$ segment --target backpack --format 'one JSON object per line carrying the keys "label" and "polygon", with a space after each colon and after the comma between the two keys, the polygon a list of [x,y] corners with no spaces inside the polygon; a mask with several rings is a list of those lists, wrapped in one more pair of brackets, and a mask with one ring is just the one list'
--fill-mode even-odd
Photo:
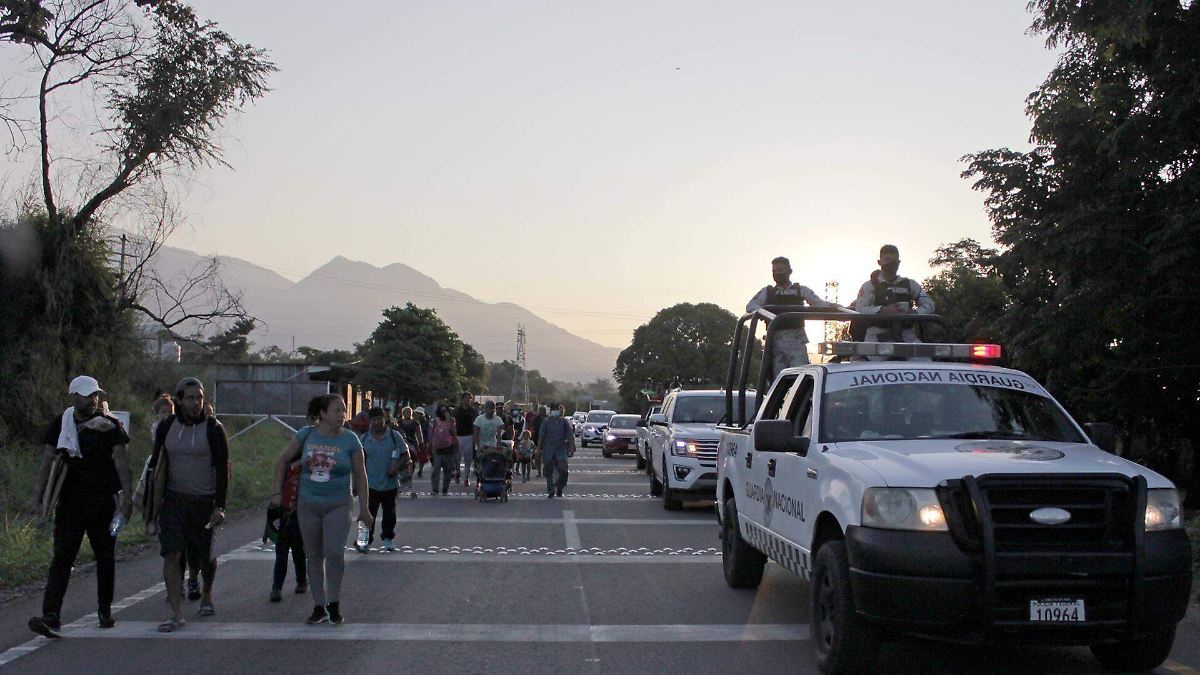
{"label": "backpack", "polygon": [[451,449],[456,445],[456,440],[449,428],[449,423],[439,419],[435,424],[432,434],[431,442],[435,451],[442,450]]}
{"label": "backpack", "polygon": [[[393,443],[393,454],[398,452],[400,456],[401,467],[396,477],[402,482],[406,482],[412,478],[412,458],[411,451],[400,432],[394,429],[388,429],[388,434]],[[371,432],[369,431],[360,435],[360,441],[365,445],[367,439]]]}

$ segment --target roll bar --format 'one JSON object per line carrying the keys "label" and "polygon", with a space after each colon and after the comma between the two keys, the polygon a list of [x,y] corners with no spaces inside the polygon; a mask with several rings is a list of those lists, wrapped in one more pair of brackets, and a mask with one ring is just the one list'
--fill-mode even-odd
{"label": "roll bar", "polygon": [[[931,323],[946,327],[945,321],[939,315],[925,314],[862,314],[852,310],[784,305],[768,305],[744,315],[738,321],[731,344],[731,353],[725,386],[725,419],[738,428],[745,428],[750,423],[746,418],[745,401],[757,326],[761,322],[766,325],[765,343],[757,379],[758,404],[762,404],[772,382],[767,380],[773,359],[775,333],[780,330],[802,326],[805,320],[836,321],[868,320],[873,324],[892,324]],[[735,388],[737,393],[737,406],[733,405]]]}

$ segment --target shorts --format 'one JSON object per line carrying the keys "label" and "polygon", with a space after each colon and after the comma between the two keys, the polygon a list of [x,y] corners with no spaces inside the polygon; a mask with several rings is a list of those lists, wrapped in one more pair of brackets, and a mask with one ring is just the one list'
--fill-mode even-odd
{"label": "shorts", "polygon": [[212,560],[214,549],[213,542],[214,530],[206,528],[215,506],[215,496],[192,496],[166,490],[159,512],[157,524],[161,555],[165,557],[171,554],[186,553],[190,563],[199,563]]}

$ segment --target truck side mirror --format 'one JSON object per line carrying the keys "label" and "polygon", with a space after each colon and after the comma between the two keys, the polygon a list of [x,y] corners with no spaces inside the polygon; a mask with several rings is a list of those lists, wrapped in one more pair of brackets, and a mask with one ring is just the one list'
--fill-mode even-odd
{"label": "truck side mirror", "polygon": [[667,426],[667,421],[665,416],[661,414],[653,414],[648,419],[648,425],[663,426]]}
{"label": "truck side mirror", "polygon": [[1114,454],[1116,453],[1117,430],[1114,424],[1108,423],[1087,423],[1083,425],[1085,432],[1093,444],[1105,451]]}
{"label": "truck side mirror", "polygon": [[810,443],[810,438],[795,436],[793,422],[789,420],[761,420],[755,423],[753,434],[754,446],[755,451],[774,452],[792,452],[802,455],[807,453]]}

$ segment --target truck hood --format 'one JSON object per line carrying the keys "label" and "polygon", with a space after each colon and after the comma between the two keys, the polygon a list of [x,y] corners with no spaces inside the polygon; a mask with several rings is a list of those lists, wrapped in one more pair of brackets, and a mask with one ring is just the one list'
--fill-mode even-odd
{"label": "truck hood", "polygon": [[937,439],[931,440],[857,441],[832,444],[829,454],[859,461],[879,474],[888,486],[905,487],[935,487],[941,480],[958,478],[968,475],[1000,474],[1103,473],[1145,477],[1150,488],[1169,488],[1174,486],[1166,478],[1142,466],[1106,452],[1091,444],[1033,441],[998,440]]}
{"label": "truck hood", "polygon": [[673,424],[670,426],[672,436],[698,440],[720,440],[720,434],[716,429],[714,424],[699,423],[681,424]]}

